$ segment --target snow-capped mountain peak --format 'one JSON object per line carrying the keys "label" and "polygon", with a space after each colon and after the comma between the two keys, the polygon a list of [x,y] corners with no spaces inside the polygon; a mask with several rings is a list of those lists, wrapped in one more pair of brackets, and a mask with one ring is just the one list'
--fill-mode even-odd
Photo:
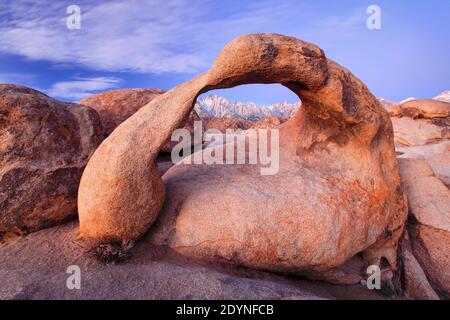
{"label": "snow-capped mountain peak", "polygon": [[300,103],[294,103],[284,102],[267,105],[259,105],[252,102],[245,102],[231,101],[217,94],[214,94],[198,99],[194,108],[201,117],[220,117],[249,120],[259,120],[266,117],[275,116],[282,118],[288,118],[294,114],[298,110]]}

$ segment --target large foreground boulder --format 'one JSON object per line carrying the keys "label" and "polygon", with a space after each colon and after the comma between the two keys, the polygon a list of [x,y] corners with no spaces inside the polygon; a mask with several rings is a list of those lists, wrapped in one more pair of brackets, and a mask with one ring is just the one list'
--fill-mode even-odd
{"label": "large foreground boulder", "polygon": [[[388,114],[363,83],[342,67],[327,59],[319,47],[291,37],[273,34],[251,34],[236,38],[224,48],[210,70],[154,99],[115,130],[95,152],[82,177],[78,201],[81,238],[102,243],[118,242],[127,244],[143,235],[160,215],[158,223],[152,231],[150,242],[166,244],[184,254],[201,258],[223,259],[249,267],[294,273],[313,272],[321,273],[340,266],[356,254],[363,252],[366,264],[380,264],[383,257],[392,269],[396,268],[398,239],[403,232],[406,211],[394,149],[392,125]],[[164,186],[155,165],[156,156],[174,129],[184,124],[192,110],[196,97],[206,91],[252,83],[281,83],[297,94],[302,102],[302,108],[274,134],[279,133],[279,172],[272,175],[260,175],[264,164],[224,165],[177,165],[169,169],[164,177],[167,188],[166,204],[161,212],[165,197]]]}
{"label": "large foreground boulder", "polygon": [[0,234],[11,232],[19,233],[37,230],[49,226],[76,215],[76,204],[78,185],[84,168],[91,155],[102,140],[102,127],[97,113],[91,108],[75,104],[59,102],[35,90],[15,85],[1,84],[0,89]]}
{"label": "large foreground boulder", "polygon": [[[133,255],[126,263],[106,264],[87,256],[84,248],[75,239],[78,227],[76,223],[70,222],[63,225],[33,233],[21,238],[11,239],[4,244],[0,243],[0,300],[7,299],[160,299],[299,299],[386,299],[375,290],[370,290],[359,285],[347,286],[340,286],[283,277],[268,273],[229,266],[222,264],[201,264],[191,259],[187,259],[167,248],[157,247],[141,242],[133,250]],[[76,266],[80,268],[80,289],[68,289],[67,283],[72,284]]]}

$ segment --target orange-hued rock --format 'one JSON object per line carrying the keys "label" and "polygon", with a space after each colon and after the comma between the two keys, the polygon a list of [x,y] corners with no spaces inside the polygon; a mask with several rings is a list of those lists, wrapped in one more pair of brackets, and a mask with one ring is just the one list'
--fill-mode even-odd
{"label": "orange-hued rock", "polygon": [[406,233],[404,239],[402,243],[402,251],[401,253],[403,265],[404,279],[404,292],[405,296],[409,299],[420,300],[439,300],[439,297],[431,286],[422,268],[417,260],[413,255],[408,234]]}
{"label": "orange-hued rock", "polygon": [[410,227],[409,230],[413,253],[417,260],[420,264],[435,291],[441,296],[446,299],[450,299],[450,232],[438,229],[425,225],[420,224]]}
{"label": "orange-hued rock", "polygon": [[394,140],[397,147],[413,147],[436,143],[450,139],[450,104],[448,103],[431,99],[419,99],[417,100],[410,100],[401,104],[390,106],[388,109],[393,124],[394,132]]}
{"label": "orange-hued rock", "polygon": [[272,128],[276,128],[282,124],[286,120],[279,118],[281,117],[273,116],[269,116],[271,117],[266,117],[257,121],[255,121],[251,128],[257,129]]}
{"label": "orange-hued rock", "polygon": [[390,109],[393,116],[399,116],[397,115],[406,116],[412,118],[446,118],[450,117],[450,103],[445,102],[432,99],[414,99],[392,107]]}
{"label": "orange-hued rock", "polygon": [[100,116],[104,129],[106,137],[120,124],[134,114],[138,110],[156,97],[164,93],[163,90],[155,88],[133,88],[131,89],[120,89],[107,91],[87,97],[81,100],[80,104],[88,106],[96,110]]}
{"label": "orange-hued rock", "polygon": [[420,223],[450,232],[450,190],[437,178],[436,178],[432,169],[425,161],[418,159],[398,159],[399,163],[400,171],[405,190],[408,200],[409,214],[414,216],[416,220]]}
{"label": "orange-hued rock", "polygon": [[420,270],[415,264],[416,258],[435,291],[442,296],[448,298],[450,297],[450,278],[446,275],[450,274],[449,264],[450,260],[450,191],[434,174],[433,170],[423,159],[398,159],[401,176],[408,200],[409,214],[413,217],[412,222],[408,229],[411,237],[413,257],[408,250],[403,252],[403,259],[405,270],[406,291],[412,296],[419,299],[422,293],[429,298],[433,298],[432,291],[428,290],[425,281],[421,275]]}
{"label": "orange-hued rock", "polygon": [[[100,115],[105,132],[105,136],[110,135],[113,130],[123,122],[156,97],[164,93],[165,91],[155,88],[134,88],[130,89],[120,89],[107,91],[90,96],[80,101],[81,104],[89,106],[95,109]],[[193,133],[193,122],[200,120],[200,118],[197,113],[193,110],[184,127]],[[169,141],[162,146],[161,151],[170,153],[173,147],[177,142]]]}
{"label": "orange-hued rock", "polygon": [[436,125],[430,122],[422,120],[415,120],[409,117],[405,117],[397,118],[393,117],[392,120],[394,132],[394,140],[396,145],[403,146],[419,146],[433,143],[450,138],[450,132],[448,128]]}
{"label": "orange-hued rock", "polygon": [[[235,39],[225,46],[211,68],[204,73],[156,98],[117,128],[99,147],[88,164],[81,180],[79,199],[80,237],[100,241],[126,241],[138,238],[161,216],[150,237],[151,242],[167,244],[184,254],[196,257],[225,259],[249,267],[296,273],[325,271],[340,266],[357,253],[363,252],[367,264],[378,264],[384,256],[392,269],[396,268],[398,238],[403,233],[406,211],[394,149],[392,125],[388,114],[363,83],[342,67],[327,59],[320,47],[294,38],[275,34],[249,34]],[[163,184],[154,164],[159,151],[174,129],[182,125],[189,116],[197,96],[205,91],[252,83],[281,83],[300,96],[302,106],[295,116],[280,127],[280,169],[278,174],[262,176],[258,165],[177,165],[169,169],[163,178],[167,186],[167,199],[160,213],[164,200]]]}
{"label": "orange-hued rock", "polygon": [[441,180],[449,189],[450,187],[450,140],[445,140],[434,144],[430,144],[421,146],[405,147],[397,147],[396,149],[399,154],[397,158],[414,159],[422,159],[431,166],[437,178]]}
{"label": "orange-hued rock", "polygon": [[35,90],[17,85],[0,84],[0,235],[9,232],[19,233],[33,231],[50,226],[77,214],[76,205],[77,191],[82,172],[88,160],[102,139],[102,127],[97,113],[91,108],[75,104],[59,102]]}
{"label": "orange-hued rock", "polygon": [[[187,130],[188,130],[191,136],[191,146],[194,147],[196,142],[194,139],[194,122],[198,121],[202,121],[202,120],[194,109],[192,111],[189,116],[184,125],[184,126],[181,127]],[[160,152],[169,153],[171,153],[174,146],[178,144],[179,141],[172,141],[169,136],[169,140],[160,148]],[[198,142],[201,143],[202,141]]]}
{"label": "orange-hued rock", "polygon": [[391,104],[393,105],[385,106],[386,110],[391,117],[400,117],[402,116],[401,112],[400,105],[396,104]]}

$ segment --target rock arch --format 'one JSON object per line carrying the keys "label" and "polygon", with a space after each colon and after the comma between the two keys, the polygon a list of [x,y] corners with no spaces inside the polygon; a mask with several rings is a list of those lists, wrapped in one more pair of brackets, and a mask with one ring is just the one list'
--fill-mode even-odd
{"label": "rock arch", "polygon": [[[270,237],[261,227],[258,234],[247,228],[230,228],[221,237],[241,237],[237,246],[220,246],[219,242],[208,242],[208,235],[224,228],[207,220],[212,229],[203,237],[201,230],[193,237],[177,233],[177,227],[182,225],[189,234],[196,233],[193,222],[179,219],[180,207],[173,213],[165,204],[164,214],[152,236],[155,242],[163,242],[190,254],[202,256],[214,255],[253,267],[279,271],[296,272],[300,270],[324,271],[341,265],[357,252],[365,251],[368,262],[377,263],[384,256],[395,269],[397,240],[402,232],[406,216],[393,142],[392,126],[388,115],[362,82],[341,66],[327,59],[319,47],[294,38],[275,34],[249,34],[237,38],[225,46],[211,68],[204,73],[156,98],[117,128],[99,147],[88,164],[81,180],[78,202],[81,237],[102,242],[134,240],[143,235],[155,221],[163,205],[165,194],[164,186],[155,165],[155,159],[159,150],[174,130],[186,120],[198,96],[209,90],[253,83],[280,83],[295,92],[302,101],[302,107],[295,116],[283,125],[280,134],[283,174],[271,182],[293,190],[285,190],[295,205],[288,210],[284,206],[273,208],[268,223],[276,222],[280,219],[292,219],[291,226]],[[281,180],[296,182],[282,185]],[[260,237],[262,241],[252,242],[254,237]],[[277,233],[277,228],[270,228],[271,232]],[[288,238],[282,236],[285,231],[289,234]],[[289,216],[282,215],[290,210]]]}

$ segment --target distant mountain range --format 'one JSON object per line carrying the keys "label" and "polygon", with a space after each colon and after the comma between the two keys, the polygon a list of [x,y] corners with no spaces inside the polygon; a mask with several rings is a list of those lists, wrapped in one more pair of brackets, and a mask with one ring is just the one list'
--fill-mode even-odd
{"label": "distant mountain range", "polygon": [[282,118],[288,118],[294,114],[299,108],[301,103],[294,103],[284,102],[267,105],[261,105],[250,102],[243,102],[231,101],[217,94],[213,94],[197,100],[195,108],[200,117],[220,117],[247,120],[259,120],[271,116],[276,116]]}
{"label": "distant mountain range", "polygon": [[[275,116],[284,119],[291,117],[298,109],[301,106],[301,102],[295,103],[284,102],[267,105],[261,105],[251,102],[241,102],[229,100],[217,94],[213,94],[205,97],[199,98],[196,103],[195,108],[200,117],[229,118],[247,120],[259,120],[271,116]],[[399,102],[397,102],[379,97],[378,99],[385,108],[393,105],[415,99],[416,98],[411,97]],[[438,95],[434,99],[450,103],[450,91],[445,91]]]}

